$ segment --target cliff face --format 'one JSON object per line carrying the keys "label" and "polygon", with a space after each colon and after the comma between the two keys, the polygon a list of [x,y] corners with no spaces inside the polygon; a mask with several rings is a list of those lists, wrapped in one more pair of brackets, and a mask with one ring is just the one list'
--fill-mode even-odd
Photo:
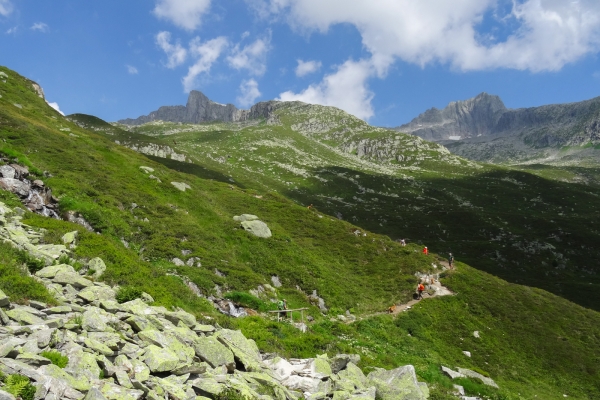
{"label": "cliff face", "polygon": [[397,128],[401,132],[410,133],[425,139],[434,141],[480,136],[491,134],[499,119],[507,110],[501,99],[497,96],[482,93],[474,98],[464,101],[451,102],[442,110],[431,108],[408,123]]}
{"label": "cliff face", "polygon": [[145,116],[141,116],[135,119],[124,119],[117,122],[128,125],[138,125],[157,120],[172,122],[191,123],[198,123],[214,121],[231,122],[236,122],[245,121],[250,119],[269,118],[271,112],[274,108],[277,102],[273,101],[259,103],[255,105],[249,110],[242,110],[238,109],[232,104],[223,105],[212,101],[202,93],[198,91],[191,91],[188,98],[186,106],[164,106],[153,112]]}

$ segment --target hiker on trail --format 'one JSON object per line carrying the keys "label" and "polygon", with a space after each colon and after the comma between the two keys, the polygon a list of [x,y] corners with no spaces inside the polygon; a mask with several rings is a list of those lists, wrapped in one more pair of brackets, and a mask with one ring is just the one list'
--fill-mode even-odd
{"label": "hiker on trail", "polygon": [[417,290],[418,292],[418,299],[423,299],[422,294],[425,289],[425,287],[422,282],[418,286]]}
{"label": "hiker on trail", "polygon": [[452,269],[453,269],[454,265],[454,257],[451,252],[450,254],[449,252],[448,265],[449,263],[449,268]]}
{"label": "hiker on trail", "polygon": [[402,239],[401,238],[400,243],[402,247],[406,246],[406,241],[405,239]]}
{"label": "hiker on trail", "polygon": [[283,310],[287,310],[288,308],[286,299],[285,299],[278,301],[278,309],[282,311],[279,314],[281,318],[286,318],[287,316],[287,312]]}
{"label": "hiker on trail", "polygon": [[425,246],[422,251],[422,252],[424,255],[428,255],[428,250],[427,246]]}

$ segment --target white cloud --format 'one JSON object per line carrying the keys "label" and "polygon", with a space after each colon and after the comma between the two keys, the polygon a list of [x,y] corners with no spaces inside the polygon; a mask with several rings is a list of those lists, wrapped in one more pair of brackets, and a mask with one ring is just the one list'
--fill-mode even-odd
{"label": "white cloud", "polygon": [[0,0],[0,15],[4,16],[8,16],[13,10],[13,7],[10,1],[8,0]]}
{"label": "white cloud", "polygon": [[240,90],[241,94],[236,99],[238,103],[243,107],[248,107],[254,104],[257,98],[261,96],[261,93],[258,88],[258,83],[253,79],[242,81],[240,86]]}
{"label": "white cloud", "polygon": [[35,30],[33,31],[48,32],[49,28],[47,24],[42,22],[37,22],[32,25],[30,29]]}
{"label": "white cloud", "polygon": [[200,74],[209,72],[212,65],[219,57],[223,51],[228,45],[228,40],[222,36],[202,43],[198,37],[194,38],[190,43],[189,54],[197,58],[196,62],[188,68],[188,73],[182,80],[183,85],[186,92],[190,91],[196,86],[197,78]]}
{"label": "white cloud", "polygon": [[367,88],[367,81],[374,73],[374,68],[370,61],[366,60],[357,61],[349,60],[338,67],[336,72],[325,76],[320,83],[311,85],[303,91],[299,93],[295,93],[288,91],[280,94],[278,100],[285,101],[302,101],[308,103],[325,105],[338,107],[351,114],[363,119],[369,119],[374,113],[371,104],[373,93]]}
{"label": "white cloud", "polygon": [[54,109],[62,115],[64,116],[65,114],[61,111],[57,102],[50,102],[46,101],[48,105]]}
{"label": "white cloud", "polygon": [[139,71],[138,70],[136,67],[130,65],[126,65],[127,70],[129,74],[138,74]]}
{"label": "white cloud", "polygon": [[295,70],[296,76],[301,77],[305,76],[305,75],[313,73],[317,71],[321,68],[322,64],[320,61],[304,61],[299,59],[297,60],[298,64]]}
{"label": "white cloud", "polygon": [[158,0],[153,11],[154,15],[160,18],[168,20],[177,26],[186,30],[191,31],[195,30],[201,25],[202,17],[209,9],[211,0]]}
{"label": "white cloud", "polygon": [[11,28],[6,31],[6,34],[15,34],[17,31],[18,27],[16,26]]}
{"label": "white cloud", "polygon": [[166,53],[168,57],[168,61],[166,65],[169,68],[174,68],[184,62],[187,56],[187,50],[181,46],[179,42],[175,43],[174,45],[170,43],[171,36],[170,32],[163,31],[156,34],[156,42],[161,49]]}
{"label": "white cloud", "polygon": [[[284,18],[296,29],[326,32],[332,25],[346,23],[354,25],[361,35],[363,44],[372,55],[372,62],[379,76],[384,76],[392,63],[397,59],[423,66],[428,64],[441,62],[463,71],[502,68],[534,71],[556,71],[588,54],[600,52],[600,2],[596,0],[567,1],[563,0],[418,0],[354,0],[350,2],[344,0],[252,0],[255,4],[251,6],[262,17],[273,15]],[[482,29],[482,23],[490,14],[501,30],[508,30],[508,35],[495,40]]]}
{"label": "white cloud", "polygon": [[266,57],[268,52],[271,48],[270,43],[271,38],[269,33],[268,37],[258,39],[252,43],[240,49],[240,45],[238,43],[232,50],[231,55],[226,58],[231,68],[239,70],[244,69],[248,70],[251,74],[259,76],[264,74],[266,71]]}

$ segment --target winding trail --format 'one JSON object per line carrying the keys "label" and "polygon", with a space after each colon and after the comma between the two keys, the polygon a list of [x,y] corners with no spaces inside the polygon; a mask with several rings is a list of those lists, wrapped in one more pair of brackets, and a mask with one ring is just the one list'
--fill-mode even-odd
{"label": "winding trail", "polygon": [[[351,321],[347,321],[348,324],[378,315],[387,314],[396,315],[402,312],[410,309],[419,302],[424,299],[451,295],[455,294],[446,287],[442,285],[438,278],[439,274],[424,274],[420,276],[423,280],[427,279],[426,290],[423,294],[421,299],[414,299],[406,303],[393,305],[388,311],[374,313],[363,315]],[[439,261],[438,259],[437,264],[442,264],[442,272],[448,270],[449,266],[447,261]],[[433,294],[429,294],[428,291],[433,291]]]}

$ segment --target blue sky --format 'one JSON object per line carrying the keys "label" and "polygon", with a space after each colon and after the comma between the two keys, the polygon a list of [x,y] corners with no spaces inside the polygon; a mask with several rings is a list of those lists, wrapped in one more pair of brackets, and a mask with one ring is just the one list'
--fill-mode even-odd
{"label": "blue sky", "polygon": [[432,106],[443,108],[449,101],[467,99],[483,91],[499,95],[510,108],[579,101],[600,95],[600,0],[331,0],[189,0],[60,0],[56,1],[0,0],[0,63],[37,82],[44,88],[48,102],[55,102],[64,113],[88,113],[110,121],[147,114],[162,105],[185,104],[189,90],[200,90],[213,100],[246,108],[258,101],[274,99],[297,100],[336,106],[379,126],[399,126]]}

